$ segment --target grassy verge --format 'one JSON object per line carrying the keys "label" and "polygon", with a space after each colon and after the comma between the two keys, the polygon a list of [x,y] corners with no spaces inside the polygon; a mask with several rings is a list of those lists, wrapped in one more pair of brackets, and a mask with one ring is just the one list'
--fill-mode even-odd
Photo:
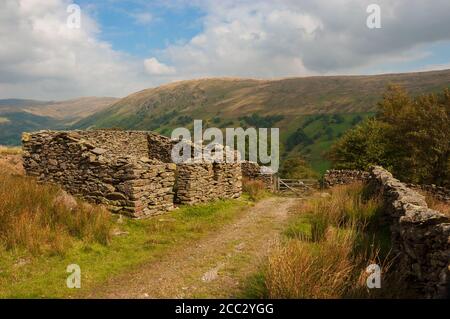
{"label": "grassy verge", "polygon": [[[388,272],[393,260],[390,259],[390,248],[389,231],[380,221],[380,202],[377,198],[365,199],[365,191],[362,185],[356,185],[338,187],[332,190],[330,198],[317,198],[306,201],[297,208],[284,232],[283,242],[274,250],[258,274],[249,279],[244,297],[261,298],[390,298],[409,296],[401,279]],[[369,274],[365,270],[369,264],[378,264],[382,271],[382,289],[368,289],[365,283]]]}
{"label": "grassy verge", "polygon": [[[77,297],[113,276],[163,255],[167,250],[203,236],[231,221],[246,209],[250,202],[246,199],[221,201],[192,207],[183,207],[170,213],[145,220],[132,220],[111,215],[99,207],[85,204],[81,202],[73,203],[65,201],[58,188],[52,186],[38,185],[31,179],[23,177],[2,175],[0,182],[0,195],[2,199],[0,207],[0,297],[19,298],[46,298]],[[81,269],[81,289],[69,289],[66,285],[66,280],[69,274],[65,270],[69,264],[78,264]]]}
{"label": "grassy verge", "polygon": [[255,201],[255,202],[267,197],[271,196],[271,194],[266,188],[266,186],[263,181],[259,180],[252,180],[244,178],[243,180],[242,189],[243,187],[243,192],[248,196],[250,200]]}

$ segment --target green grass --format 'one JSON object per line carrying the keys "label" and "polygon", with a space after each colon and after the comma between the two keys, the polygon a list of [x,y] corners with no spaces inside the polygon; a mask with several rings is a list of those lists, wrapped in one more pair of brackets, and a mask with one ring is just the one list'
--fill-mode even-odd
{"label": "green grass", "polygon": [[[302,124],[310,122],[309,124],[304,127],[304,133],[314,141],[311,145],[304,147],[297,148],[293,153],[297,152],[307,159],[307,160],[315,171],[322,174],[331,167],[331,162],[326,157],[326,153],[339,138],[344,133],[355,125],[357,118],[365,119],[373,115],[375,113],[368,112],[364,113],[358,112],[359,113],[339,114],[341,118],[341,122],[337,122],[333,120],[333,114],[313,115],[307,116],[303,119]],[[331,132],[327,135],[327,128]]]}
{"label": "green grass", "polygon": [[[327,158],[326,154],[331,147],[345,132],[353,127],[358,123],[358,119],[362,120],[374,115],[374,112],[355,112],[353,113],[329,114],[319,114],[303,115],[288,117],[280,122],[281,161],[290,157],[300,156],[305,159],[311,166],[314,171],[322,175],[326,170],[331,168],[332,164]],[[299,129],[303,129],[304,134],[313,142],[309,145],[298,144],[289,151],[286,149],[286,142],[290,136],[294,134]],[[340,118],[339,122],[334,119],[336,115]]]}
{"label": "green grass", "polygon": [[[8,251],[0,248],[0,298],[53,298],[76,297],[88,292],[93,287],[100,284],[110,278],[139,265],[156,259],[175,246],[184,245],[209,233],[231,221],[246,209],[250,204],[246,199],[236,200],[219,201],[192,207],[185,207],[170,213],[145,220],[139,220],[123,219],[122,223],[116,223],[114,226],[127,234],[112,238],[110,245],[106,246],[100,244],[77,241],[63,256],[53,256],[43,255],[33,257],[25,251]],[[81,289],[67,289],[66,284],[66,267],[70,264],[78,264],[81,268]]]}
{"label": "green grass", "polygon": [[283,234],[286,238],[297,239],[307,239],[311,238],[312,231],[311,220],[310,222],[311,216],[303,215],[301,216],[295,216],[289,223]]}
{"label": "green grass", "polygon": [[382,265],[383,272],[389,269],[391,261],[391,244],[389,227],[383,224],[381,218],[381,204],[378,198],[366,198],[366,190],[359,185],[334,187],[330,198],[312,198],[299,204],[291,216],[283,233],[282,240],[261,266],[259,270],[246,280],[241,298],[387,298],[411,295],[400,279],[389,273],[383,273],[387,287],[379,291],[368,291],[365,287],[365,266],[375,262]]}

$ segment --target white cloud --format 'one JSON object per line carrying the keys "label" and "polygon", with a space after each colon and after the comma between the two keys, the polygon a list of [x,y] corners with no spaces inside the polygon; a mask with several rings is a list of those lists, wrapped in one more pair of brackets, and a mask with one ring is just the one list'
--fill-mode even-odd
{"label": "white cloud", "polygon": [[175,67],[180,77],[211,76],[233,76],[266,77],[299,76],[315,74],[357,73],[385,63],[402,63],[422,59],[426,53],[426,45],[441,41],[450,41],[450,20],[447,15],[450,10],[450,0],[434,0],[432,4],[421,0],[380,0],[376,2],[381,6],[382,29],[369,29],[366,25],[367,14],[366,9],[374,0],[282,0],[278,1],[266,0],[252,0],[218,1],[206,0],[198,2],[207,13],[204,22],[204,30],[185,44],[168,46],[163,53],[165,60]]}
{"label": "white cloud", "polygon": [[95,22],[82,10],[81,29],[71,29],[67,27],[67,6],[73,2],[66,0],[1,0],[0,8],[0,98],[15,97],[45,99],[58,99],[89,95],[106,96],[123,96],[132,92],[152,85],[142,66],[141,62],[112,49],[108,43],[98,40],[99,29]]}
{"label": "white cloud", "polygon": [[147,72],[151,75],[168,75],[175,74],[176,72],[174,68],[166,65],[163,63],[159,62],[156,58],[153,57],[148,59],[144,60],[144,65]]}
{"label": "white cloud", "polygon": [[[381,8],[382,28],[370,30],[366,26],[366,7],[374,0],[222,0],[194,0],[195,6],[200,6],[204,14],[202,18],[203,30],[187,41],[176,41],[144,60],[114,50],[109,43],[99,40],[100,27],[86,12],[82,11],[82,29],[69,29],[66,24],[67,14],[66,9],[71,0],[1,0],[0,5],[0,98],[11,97],[57,99],[91,95],[104,96],[123,96],[138,90],[174,80],[211,76],[272,77],[302,76],[306,75],[369,72],[384,65],[399,66],[403,63],[420,60],[433,64],[431,58],[426,56],[434,43],[450,43],[450,18],[450,0],[425,1],[421,0],[376,0]],[[128,13],[139,24],[153,23],[155,17],[144,11],[139,14]],[[167,5],[172,10],[179,10],[191,5],[192,1],[178,0]]]}

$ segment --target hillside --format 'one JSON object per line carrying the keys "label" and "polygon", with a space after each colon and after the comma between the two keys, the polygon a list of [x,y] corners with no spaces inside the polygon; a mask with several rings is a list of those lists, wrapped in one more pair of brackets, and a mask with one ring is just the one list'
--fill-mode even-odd
{"label": "hillside", "polygon": [[128,129],[155,130],[169,136],[171,129],[181,126],[191,127],[193,119],[203,119],[208,126],[225,127],[247,126],[266,127],[280,127],[283,146],[283,158],[300,153],[309,160],[317,171],[322,171],[329,167],[329,163],[324,159],[324,153],[342,133],[365,118],[374,114],[376,106],[388,84],[394,83],[401,85],[414,94],[436,91],[450,85],[450,70],[416,73],[394,74],[367,76],[338,76],[291,78],[275,80],[231,79],[224,78],[183,81],[141,91],[124,98],[105,110],[88,117],[75,124],[75,128],[100,128],[117,127]]}
{"label": "hillside", "polygon": [[37,131],[43,129],[60,129],[64,128],[64,124],[62,121],[52,118],[43,116],[39,116],[26,112],[22,112],[14,112],[0,113],[0,145],[19,145],[22,132],[27,131]]}
{"label": "hillside", "polygon": [[45,101],[41,101],[26,99],[0,99],[0,109],[3,110],[17,110],[17,108],[22,108],[27,106],[31,106],[44,105],[49,102]]}
{"label": "hillside", "polygon": [[80,98],[62,101],[51,102],[47,104],[25,106],[24,110],[35,115],[42,116],[46,116],[61,120],[74,122],[91,115],[104,109],[111,105],[119,99],[106,97],[99,98],[98,97],[84,97]]}
{"label": "hillside", "polygon": [[118,99],[110,98],[87,97],[63,101],[42,101],[19,99],[8,99],[0,100],[0,144],[9,145],[17,145],[20,141],[20,136],[23,131],[31,131],[43,129],[60,129],[65,128],[82,119],[104,109],[113,103]]}

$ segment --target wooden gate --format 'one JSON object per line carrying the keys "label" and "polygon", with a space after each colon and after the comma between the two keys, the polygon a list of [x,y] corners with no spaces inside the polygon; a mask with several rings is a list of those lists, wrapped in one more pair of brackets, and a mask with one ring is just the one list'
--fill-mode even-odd
{"label": "wooden gate", "polygon": [[278,177],[277,180],[276,185],[277,191],[283,192],[288,191],[288,192],[292,192],[298,195],[305,192],[313,189],[318,187],[319,184],[317,180],[313,179],[283,179]]}

